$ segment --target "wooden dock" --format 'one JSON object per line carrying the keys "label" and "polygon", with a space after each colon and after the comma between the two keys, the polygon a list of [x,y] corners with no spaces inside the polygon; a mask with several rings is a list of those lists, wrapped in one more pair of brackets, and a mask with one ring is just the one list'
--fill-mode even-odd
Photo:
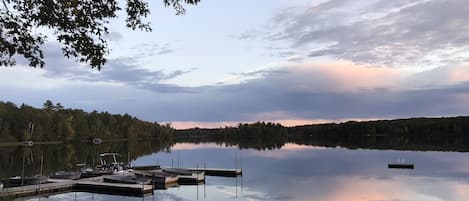
{"label": "wooden dock", "polygon": [[75,190],[82,192],[101,193],[115,195],[134,196],[139,197],[147,195],[152,193],[154,189],[152,185],[130,184],[108,183],[95,182],[89,181],[81,182],[75,184]]}
{"label": "wooden dock", "polygon": [[0,192],[0,200],[1,198],[10,197],[24,197],[37,195],[44,194],[51,194],[59,192],[66,192],[73,191],[76,183],[75,181],[70,181],[68,182],[53,183],[49,183],[38,185],[26,186],[20,187],[6,188],[1,191]]}
{"label": "wooden dock", "polygon": [[164,167],[160,167],[163,169],[173,169],[181,171],[186,171],[195,173],[200,172],[204,172],[204,175],[206,176],[210,176],[229,177],[236,177],[242,175],[242,170],[240,169],[233,169],[213,168],[180,168]]}
{"label": "wooden dock", "polygon": [[[103,176],[96,177],[77,180],[67,180],[49,179],[48,183],[37,185],[7,188],[0,190],[0,200],[4,198],[13,198],[43,195],[54,194],[64,192],[71,192],[75,191],[108,194],[130,196],[143,197],[154,192],[155,187],[153,185],[133,184],[109,183],[103,182]],[[192,168],[181,168],[178,170],[183,170],[188,172],[192,172],[192,175],[181,175],[170,177],[162,177],[165,179],[163,183],[175,183],[175,181],[180,184],[189,184],[196,185],[204,182],[206,176],[236,177],[243,174],[241,169],[200,168],[202,169]],[[143,166],[142,169],[161,168],[158,166]],[[151,171],[149,170],[136,170],[139,171]],[[153,181],[154,185],[159,182]]]}
{"label": "wooden dock", "polygon": [[131,167],[132,169],[137,170],[153,170],[160,169],[160,166],[158,165],[149,165],[147,166],[135,166]]}
{"label": "wooden dock", "polygon": [[154,188],[153,185],[129,184],[103,183],[103,177],[95,177],[97,178],[92,178],[77,180],[49,180],[54,182],[39,185],[35,185],[19,187],[7,188],[3,189],[0,193],[0,200],[4,198],[11,198],[26,197],[31,196],[52,194],[56,193],[77,191],[84,192],[100,193],[107,194],[120,195],[140,197],[153,193]]}
{"label": "wooden dock", "polygon": [[190,168],[187,170],[194,171],[204,171],[206,176],[212,176],[231,177],[236,177],[242,175],[242,170],[240,169],[229,169],[211,168],[200,168],[198,169],[194,168]]}

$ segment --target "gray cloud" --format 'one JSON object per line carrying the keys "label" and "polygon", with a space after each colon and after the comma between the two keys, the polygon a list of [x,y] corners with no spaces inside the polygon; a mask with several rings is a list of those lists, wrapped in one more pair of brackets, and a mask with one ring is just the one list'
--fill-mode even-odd
{"label": "gray cloud", "polygon": [[72,80],[90,82],[118,83],[158,92],[175,92],[189,92],[189,88],[163,83],[165,81],[173,79],[196,70],[196,68],[191,68],[188,70],[177,70],[167,73],[161,70],[151,70],[146,68],[142,68],[137,60],[133,58],[122,58],[110,59],[102,69],[100,72],[91,68],[87,65],[64,58],[58,45],[53,43],[49,43],[44,46],[46,63],[44,76],[54,78],[66,78]]}
{"label": "gray cloud", "polygon": [[334,81],[329,81],[330,77],[317,71],[306,73],[302,72],[298,73],[296,68],[285,68],[282,73],[267,74],[260,78],[252,79],[240,84],[209,87],[201,87],[191,88],[195,93],[164,96],[159,96],[156,102],[148,103],[155,114],[166,114],[158,121],[246,121],[286,119],[328,119],[333,120],[354,119],[415,117],[422,116],[463,115],[469,113],[469,107],[466,103],[466,96],[469,92],[469,83],[459,82],[449,85],[442,85],[425,88],[405,89],[383,88],[373,88],[348,91],[336,91]]}
{"label": "gray cloud", "polygon": [[466,17],[469,12],[469,2],[465,1],[443,0],[420,0],[416,1],[402,0],[374,0],[363,2],[347,0],[329,0],[322,4],[302,7],[295,7],[283,9],[275,15],[269,23],[268,28],[261,34],[266,39],[276,44],[283,42],[289,43],[292,49],[302,49],[309,53],[309,57],[330,56],[341,59],[345,59],[360,63],[371,63],[391,66],[406,65],[430,65],[445,64],[457,61],[466,61],[469,57],[461,55],[469,49],[469,25],[466,21]]}
{"label": "gray cloud", "polygon": [[164,55],[169,54],[175,51],[175,49],[171,47],[172,46],[168,43],[161,44],[151,43],[145,43],[137,45],[133,47],[132,46],[132,50],[137,51],[136,57],[151,57],[159,55]]}
{"label": "gray cloud", "polygon": [[246,72],[236,73],[232,73],[230,74],[240,76],[247,77],[266,76],[268,76],[274,74],[280,74],[287,73],[286,71],[281,69],[276,69],[270,68],[268,69],[262,69]]}
{"label": "gray cloud", "polygon": [[[164,79],[166,75],[158,72],[136,69],[124,62],[116,61],[112,68],[94,75],[83,74],[94,84],[72,84],[52,89],[35,90],[31,89],[11,88],[2,92],[1,96],[2,100],[11,100],[11,97],[23,97],[18,101],[40,106],[43,101],[52,97],[68,107],[88,109],[105,110],[114,113],[128,113],[149,121],[206,121],[210,122],[231,121],[241,122],[263,120],[302,119],[319,119],[338,120],[349,119],[394,118],[429,116],[445,116],[464,115],[469,113],[469,82],[451,80],[453,74],[462,75],[458,70],[469,69],[465,66],[457,67],[444,67],[406,77],[403,81],[391,80],[402,84],[388,86],[370,82],[364,89],[362,84],[343,82],[319,68],[310,65],[306,71],[300,67],[286,65],[275,73],[265,73],[260,77],[247,80],[239,84],[216,86],[190,87],[182,87],[151,81]],[[370,74],[378,80],[383,80],[391,75],[370,73],[362,68],[359,74]],[[340,79],[369,82],[360,77],[345,77]],[[123,83],[123,85],[101,85],[102,82]],[[410,82],[414,82],[412,87],[406,87]],[[426,78],[423,82],[416,77]],[[437,80],[448,80],[444,82],[437,82]],[[325,70],[332,69],[326,65]],[[344,74],[339,72],[339,78]],[[80,77],[81,82],[86,80]],[[344,72],[349,72],[347,68]]]}

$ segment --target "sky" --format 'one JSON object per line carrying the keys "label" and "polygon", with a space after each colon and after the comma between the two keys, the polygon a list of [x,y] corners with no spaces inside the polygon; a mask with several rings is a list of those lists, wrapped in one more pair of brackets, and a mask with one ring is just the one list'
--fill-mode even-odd
{"label": "sky", "polygon": [[177,17],[174,10],[164,7],[161,1],[150,2],[152,13],[148,19],[152,23],[153,32],[133,31],[125,28],[124,13],[120,13],[121,18],[111,21],[108,39],[111,50],[107,63],[100,72],[88,66],[63,57],[59,44],[51,37],[43,46],[46,64],[43,69],[28,67],[20,61],[15,67],[0,67],[0,100],[40,107],[45,100],[62,103],[66,108],[79,108],[88,111],[107,111],[120,114],[127,113],[147,121],[170,122],[177,128],[200,127],[216,127],[235,124],[239,122],[272,121],[288,125],[364,120],[469,115],[469,25],[466,21],[469,10],[469,1],[460,0],[257,0],[203,0],[196,6],[186,6],[187,14]]}

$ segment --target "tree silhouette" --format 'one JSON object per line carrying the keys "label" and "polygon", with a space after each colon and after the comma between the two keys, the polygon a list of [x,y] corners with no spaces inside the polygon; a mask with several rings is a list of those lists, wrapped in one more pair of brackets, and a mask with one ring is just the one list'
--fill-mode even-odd
{"label": "tree silhouette", "polygon": [[[109,30],[108,25],[110,20],[118,17],[117,12],[123,9],[117,0],[33,0],[1,0],[0,11],[0,66],[12,66],[16,64],[17,56],[21,56],[28,60],[30,67],[43,67],[45,63],[43,59],[44,57],[41,45],[45,43],[47,36],[37,31],[45,29],[52,30],[56,38],[62,45],[62,50],[65,57],[70,58],[76,58],[80,62],[88,63],[93,68],[101,69],[106,61],[105,57],[109,51],[106,38],[109,34]],[[133,30],[151,31],[150,23],[143,20],[150,14],[149,3],[145,0],[126,0],[125,10],[127,14],[126,19],[126,26]],[[193,5],[197,4],[200,0],[163,0],[165,7],[173,7],[178,15],[184,14],[185,10],[182,4],[188,4]]]}

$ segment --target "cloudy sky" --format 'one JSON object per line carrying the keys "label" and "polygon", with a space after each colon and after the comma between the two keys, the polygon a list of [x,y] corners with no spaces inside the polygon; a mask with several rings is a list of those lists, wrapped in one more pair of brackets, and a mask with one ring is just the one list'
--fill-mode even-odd
{"label": "cloudy sky", "polygon": [[171,122],[178,128],[195,126],[215,127],[236,122],[277,121],[286,125],[351,120],[385,119],[400,118],[469,115],[469,24],[466,19],[469,12],[469,1],[463,0],[258,0],[202,0],[198,6],[189,6],[185,16],[176,16],[174,10],[163,7],[160,1],[151,2],[152,14],[149,19],[152,23],[153,33],[127,30],[122,18],[111,22],[109,62],[100,71],[64,58],[60,51],[60,44],[51,39],[43,46],[46,58],[46,65],[44,69],[29,68],[20,64],[12,68],[0,68],[0,100],[41,107],[46,99],[62,103],[66,107],[131,114],[148,121]]}

